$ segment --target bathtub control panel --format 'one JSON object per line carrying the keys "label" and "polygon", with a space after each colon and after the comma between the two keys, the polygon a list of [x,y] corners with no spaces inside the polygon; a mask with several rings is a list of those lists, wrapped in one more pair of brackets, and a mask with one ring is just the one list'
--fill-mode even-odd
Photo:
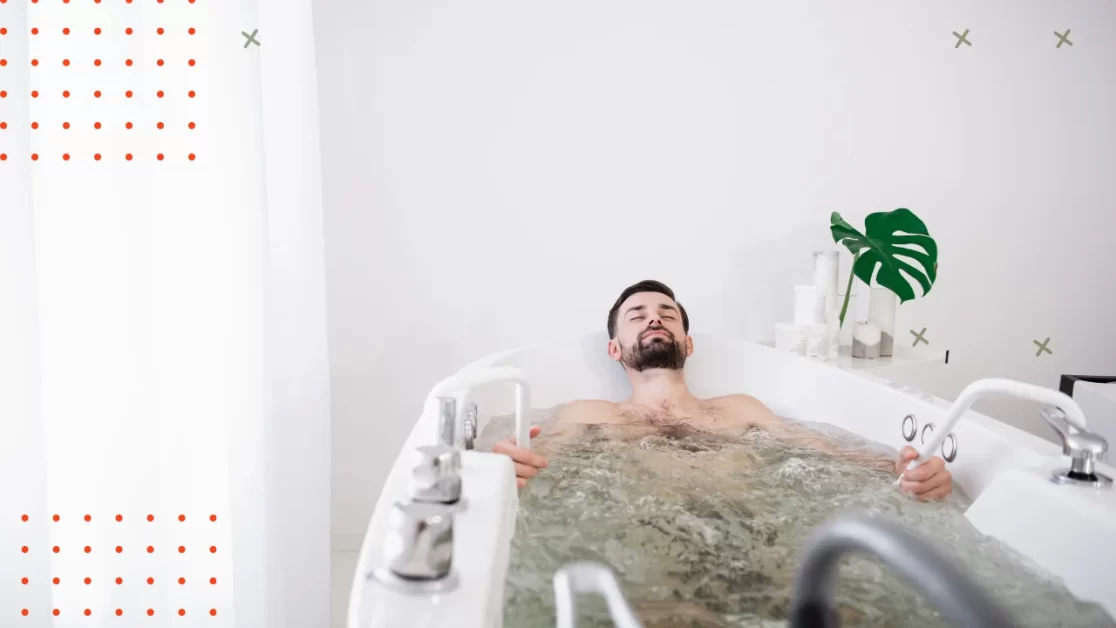
{"label": "bathtub control panel", "polygon": [[[447,628],[489,628],[500,625],[505,578],[518,505],[512,461],[504,455],[418,446],[410,448],[399,461],[398,472],[389,486],[396,500],[383,504],[383,513],[371,522],[365,546],[358,561],[347,617],[347,628]],[[460,486],[457,504],[417,501],[419,488]],[[426,494],[444,498],[441,487]],[[484,507],[461,507],[466,502]],[[457,482],[438,482],[450,477]]]}
{"label": "bathtub control panel", "polygon": [[[902,424],[902,434],[905,441],[913,442],[918,435],[921,434],[921,442],[924,446],[927,441],[928,432],[932,436],[936,426],[933,422],[927,423],[922,427],[921,431],[918,430],[918,422],[914,414],[909,414],[904,417]],[[947,462],[952,462],[956,459],[958,451],[958,440],[957,435],[953,432],[949,432],[941,445],[941,456]]]}
{"label": "bathtub control panel", "polygon": [[394,503],[389,520],[389,529],[382,546],[382,563],[371,570],[370,578],[395,591],[408,594],[444,593],[454,589],[457,583],[451,570],[454,547],[454,517],[462,504],[461,454],[459,450],[446,445],[418,446],[414,452],[416,463],[411,475],[410,499]]}

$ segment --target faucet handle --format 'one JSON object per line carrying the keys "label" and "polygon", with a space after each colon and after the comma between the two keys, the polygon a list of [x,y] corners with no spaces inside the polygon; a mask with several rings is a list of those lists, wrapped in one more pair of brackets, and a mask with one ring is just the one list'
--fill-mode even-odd
{"label": "faucet handle", "polygon": [[434,504],[411,502],[395,504],[390,521],[392,530],[384,544],[384,558],[391,573],[400,578],[417,581],[442,579],[449,574],[452,564],[453,542],[453,514],[445,508]]}
{"label": "faucet handle", "polygon": [[444,397],[437,397],[438,407],[438,443],[443,445],[454,446],[456,437],[457,400],[453,397]]}
{"label": "faucet handle", "polygon": [[1060,437],[1063,445],[1063,453],[1072,457],[1080,457],[1087,456],[1097,459],[1103,459],[1108,447],[1106,440],[1102,437],[1091,432],[1079,430],[1068,422],[1062,410],[1056,407],[1047,407],[1042,409],[1041,414],[1048,424],[1053,427]]}
{"label": "faucet handle", "polygon": [[1107,441],[1101,436],[1088,431],[1080,430],[1069,424],[1062,410],[1056,407],[1046,407],[1041,410],[1040,414],[1049,425],[1055,429],[1061,439],[1064,455],[1071,457],[1071,466],[1063,476],[1069,479],[1096,482],[1101,476],[1095,472],[1096,461],[1104,459],[1108,449]]}
{"label": "faucet handle", "polygon": [[476,402],[470,402],[466,408],[466,412],[463,425],[463,442],[465,450],[473,450],[475,445],[478,416],[478,408]]}
{"label": "faucet handle", "polygon": [[445,504],[456,504],[461,498],[462,487],[460,450],[445,444],[435,446],[421,446],[416,449],[419,460],[412,473],[412,499],[417,502]]}

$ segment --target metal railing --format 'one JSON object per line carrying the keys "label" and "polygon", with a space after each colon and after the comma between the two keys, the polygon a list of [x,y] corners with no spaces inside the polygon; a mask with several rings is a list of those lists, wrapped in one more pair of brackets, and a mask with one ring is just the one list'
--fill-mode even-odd
{"label": "metal railing", "polygon": [[578,594],[591,593],[600,595],[605,599],[611,619],[617,628],[643,628],[626,599],[611,569],[604,565],[592,562],[575,562],[563,566],[556,573],[553,579],[557,617],[556,628],[577,628],[577,609],[576,598]]}
{"label": "metal railing", "polygon": [[790,626],[796,628],[832,628],[840,625],[835,598],[838,569],[841,558],[855,552],[870,554],[901,574],[915,589],[937,607],[946,619],[957,625],[975,628],[1014,628],[1015,624],[1006,611],[993,602],[976,584],[933,549],[930,544],[902,529],[897,523],[876,517],[851,516],[833,519],[821,525],[811,533],[802,551],[796,578],[791,607]]}
{"label": "metal railing", "polygon": [[[956,625],[971,628],[1015,628],[1016,624],[1008,613],[991,599],[969,578],[944,558],[926,542],[901,528],[897,523],[882,518],[866,516],[846,516],[827,521],[812,532],[802,551],[793,591],[789,625],[793,628],[833,628],[841,626],[835,596],[839,563],[850,553],[870,554],[899,573],[922,595],[937,607],[945,618]],[[589,593],[603,596],[611,618],[617,628],[642,628],[611,568],[596,562],[578,562],[565,565],[553,576],[558,628],[577,628],[577,595]]]}

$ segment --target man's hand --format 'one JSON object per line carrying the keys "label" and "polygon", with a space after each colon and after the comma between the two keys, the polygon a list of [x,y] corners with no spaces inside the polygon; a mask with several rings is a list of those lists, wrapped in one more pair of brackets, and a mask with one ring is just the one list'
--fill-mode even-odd
{"label": "man's hand", "polygon": [[913,495],[919,500],[926,501],[945,498],[952,493],[952,478],[950,472],[946,469],[945,462],[941,457],[934,457],[906,473],[906,468],[912,460],[918,457],[918,453],[916,449],[908,445],[900,451],[900,460],[895,464],[896,472],[902,476],[899,485],[901,490]]}
{"label": "man's hand", "polygon": [[[493,452],[509,456],[515,464],[517,487],[522,488],[526,486],[528,479],[536,477],[540,469],[548,467],[548,462],[546,458],[532,451],[518,447],[513,436],[496,443],[493,447]],[[540,426],[532,426],[529,433],[531,438],[538,436],[541,431]]]}

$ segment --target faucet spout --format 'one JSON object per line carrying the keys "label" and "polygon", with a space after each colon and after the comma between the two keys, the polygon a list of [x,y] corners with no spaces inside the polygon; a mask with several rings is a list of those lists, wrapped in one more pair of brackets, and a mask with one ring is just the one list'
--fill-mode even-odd
{"label": "faucet spout", "polygon": [[896,523],[873,517],[860,516],[832,519],[816,529],[807,540],[800,559],[791,605],[789,625],[793,628],[815,627],[832,628],[840,625],[835,598],[839,562],[846,554],[861,552],[873,555],[886,565],[899,572],[947,618],[957,625],[978,628],[1010,628],[1015,626],[1009,615],[989,598],[963,573],[939,555],[928,543],[904,530]]}

